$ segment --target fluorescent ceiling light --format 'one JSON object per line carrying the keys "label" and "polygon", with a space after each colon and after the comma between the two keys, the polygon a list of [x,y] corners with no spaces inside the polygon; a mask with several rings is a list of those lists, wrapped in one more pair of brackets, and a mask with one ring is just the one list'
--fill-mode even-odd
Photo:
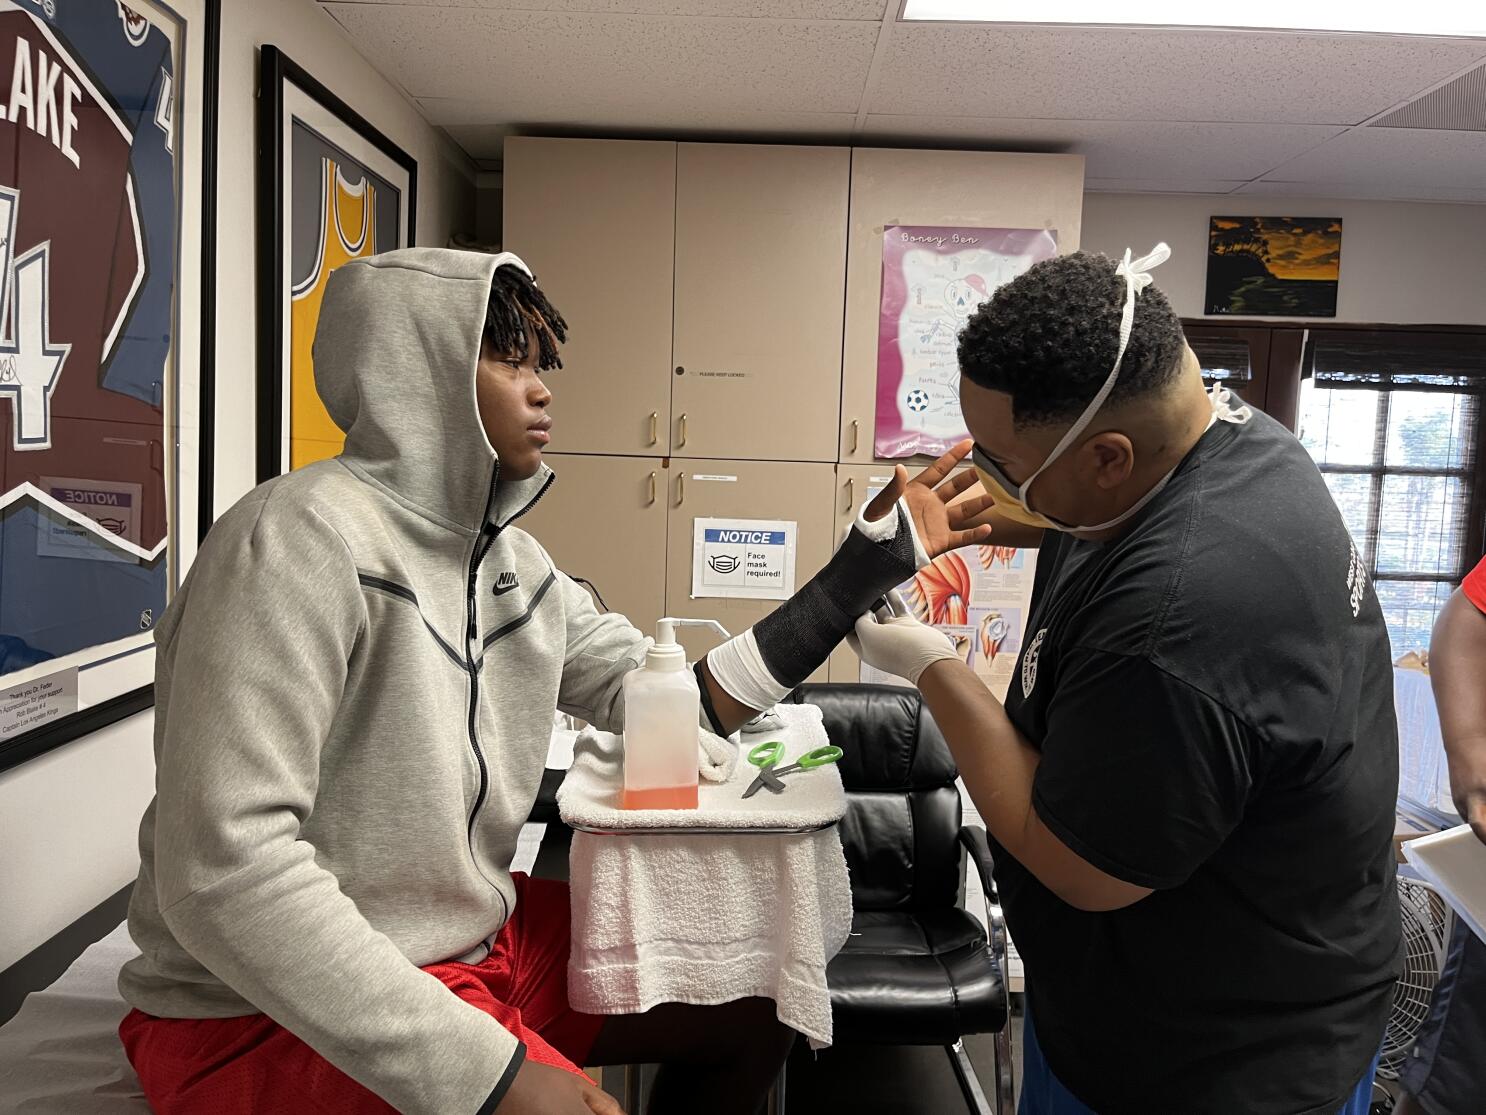
{"label": "fluorescent ceiling light", "polygon": [[1397,34],[1462,37],[1486,37],[1486,5],[1458,0],[1421,0],[1407,4],[1359,2],[1355,0],[1249,0],[1229,8],[1215,18],[1194,20],[1194,0],[1044,0],[1011,2],[1007,0],[906,0],[902,19],[912,21],[1118,26],[1199,27]]}

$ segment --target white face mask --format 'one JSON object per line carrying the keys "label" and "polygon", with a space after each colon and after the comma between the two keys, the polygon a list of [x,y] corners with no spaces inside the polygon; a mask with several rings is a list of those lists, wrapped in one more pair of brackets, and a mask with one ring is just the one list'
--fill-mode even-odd
{"label": "white face mask", "polygon": [[[1065,452],[1091,423],[1114,389],[1133,327],[1136,299],[1139,293],[1153,281],[1149,271],[1170,257],[1169,245],[1161,241],[1147,255],[1132,262],[1130,248],[1126,250],[1115,274],[1125,279],[1126,291],[1122,312],[1116,360],[1103,385],[1036,471],[1020,486],[1012,484],[999,467],[977,448],[972,459],[984,486],[992,496],[1005,495],[1007,500],[996,499],[1003,512],[1009,508],[1013,520],[1058,530],[1077,536],[1106,531],[1126,521],[1144,507],[1166,486],[1179,465],[1165,475],[1133,505],[1121,514],[1101,524],[1082,526],[1065,524],[1032,510],[1026,501],[1030,485]],[[1231,393],[1218,385],[1210,392],[1213,414],[1208,427],[1217,421],[1244,423],[1253,415],[1248,406],[1230,406]]]}

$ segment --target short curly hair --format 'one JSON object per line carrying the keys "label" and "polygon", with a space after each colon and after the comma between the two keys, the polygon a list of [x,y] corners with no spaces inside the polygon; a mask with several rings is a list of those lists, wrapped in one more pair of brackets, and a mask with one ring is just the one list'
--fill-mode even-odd
{"label": "short curly hair", "polygon": [[[1038,263],[999,290],[972,315],[958,337],[958,359],[961,373],[979,386],[1011,395],[1016,426],[1043,425],[1074,419],[1098,391],[1117,357],[1120,320],[1127,286],[1116,273],[1117,262],[1102,254],[1081,251]],[[1159,389],[1176,376],[1185,339],[1180,322],[1166,297],[1152,284],[1138,294],[1131,336],[1110,401],[1117,404]]]}

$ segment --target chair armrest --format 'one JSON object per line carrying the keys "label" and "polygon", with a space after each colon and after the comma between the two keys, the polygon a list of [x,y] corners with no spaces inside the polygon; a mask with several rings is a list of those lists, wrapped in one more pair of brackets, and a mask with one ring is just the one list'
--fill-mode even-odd
{"label": "chair armrest", "polygon": [[991,951],[1004,979],[1007,975],[1008,950],[1005,924],[993,875],[993,860],[986,831],[981,826],[961,826],[958,835],[959,842],[965,847],[970,860],[978,872],[985,900],[986,922]]}

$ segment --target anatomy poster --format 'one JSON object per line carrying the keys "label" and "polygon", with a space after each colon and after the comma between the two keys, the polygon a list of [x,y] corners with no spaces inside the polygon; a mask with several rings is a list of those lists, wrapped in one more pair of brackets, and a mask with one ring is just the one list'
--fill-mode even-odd
{"label": "anatomy poster", "polygon": [[958,402],[957,338],[968,318],[998,288],[1038,262],[1057,255],[1056,231],[1048,230],[962,228],[919,226],[889,226],[884,230],[874,451],[878,458],[901,458],[921,454],[937,456],[968,435]]}
{"label": "anatomy poster", "polygon": [[[917,618],[940,629],[950,637],[966,664],[972,668],[997,698],[1003,701],[1021,649],[1035,566],[1036,551],[995,545],[978,545],[941,555],[898,589]],[[860,681],[907,685],[903,679],[887,675],[863,663]]]}

